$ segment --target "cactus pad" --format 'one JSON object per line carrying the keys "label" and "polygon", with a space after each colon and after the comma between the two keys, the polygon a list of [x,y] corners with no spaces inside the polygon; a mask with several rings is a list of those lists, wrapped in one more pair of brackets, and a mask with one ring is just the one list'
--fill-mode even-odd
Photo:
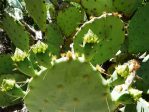
{"label": "cactus pad", "polygon": [[53,54],[55,55],[59,55],[60,53],[60,47],[63,43],[63,37],[58,26],[56,24],[52,24],[52,23],[48,25],[47,24],[46,37],[46,41],[45,42],[48,46],[49,51]]}
{"label": "cactus pad", "polygon": [[84,13],[81,9],[77,7],[72,5],[73,6],[67,7],[69,8],[64,8],[64,9],[58,12],[57,21],[57,23],[60,27],[63,32],[66,36],[67,37],[74,33],[75,32],[77,27],[81,24],[84,19]]}
{"label": "cactus pad", "polygon": [[[76,34],[74,37],[74,51],[77,53],[81,54],[85,54],[86,59],[90,61],[94,64],[98,64],[97,63],[101,64],[112,57],[119,49],[124,40],[125,36],[123,29],[124,26],[122,21],[121,21],[119,17],[115,16],[113,16],[109,14],[110,15],[102,15],[101,17],[97,17],[92,19],[88,22],[85,23]],[[83,46],[84,40],[85,42],[88,35],[88,43],[84,42],[87,43],[84,45]],[[92,31],[92,35],[91,33]],[[90,43],[89,41],[90,39]],[[96,43],[95,41],[96,39]]]}
{"label": "cactus pad", "polygon": [[0,58],[0,74],[12,73],[13,71],[14,65],[13,67],[13,62],[10,55],[6,54],[8,55],[2,55],[1,53]]}
{"label": "cactus pad", "polygon": [[126,105],[125,110],[124,112],[130,112],[130,110],[133,112],[149,112],[149,103],[145,100],[141,98],[140,98],[138,102],[135,104],[130,104]]}
{"label": "cactus pad", "polygon": [[[25,102],[30,112],[36,112],[40,111],[47,112],[51,111],[52,112],[75,112],[73,111],[82,112],[104,112],[108,111],[107,102],[107,96],[108,92],[105,86],[102,85],[102,79],[100,73],[96,71],[91,67],[89,63],[84,62],[80,62],[78,59],[74,60],[68,60],[68,62],[66,58],[62,58],[57,60],[53,67],[48,70],[47,73],[39,77],[36,77],[30,84],[30,90],[31,90],[25,99]],[[109,107],[111,110],[111,106],[109,102],[108,101],[110,107]],[[82,70],[79,69],[81,68]]]}
{"label": "cactus pad", "polygon": [[28,50],[29,48],[29,40],[30,36],[29,35],[25,30],[25,29],[19,21],[15,20],[10,16],[8,15],[10,14],[5,14],[5,16],[3,20],[3,27],[6,32],[11,40],[15,46],[23,50]]}
{"label": "cactus pad", "polygon": [[35,22],[39,27],[42,31],[45,31],[46,27],[46,21],[47,15],[46,4],[45,0],[31,0],[33,1],[29,0],[25,0],[26,6],[27,9],[30,15],[34,20]]}
{"label": "cactus pad", "polygon": [[84,8],[88,15],[89,14],[91,16],[99,16],[103,14],[103,12],[111,12],[112,10],[112,0],[81,0],[82,7]]}
{"label": "cactus pad", "polygon": [[132,15],[137,8],[138,8],[139,4],[141,4],[141,1],[140,3],[141,0],[130,0],[132,1],[128,0],[111,0],[113,1],[113,5],[116,11],[117,11],[128,17],[132,16]]}
{"label": "cactus pad", "polygon": [[129,36],[128,40],[129,44],[128,42],[129,48],[129,52],[134,53],[144,52],[149,51],[149,45],[148,47],[149,41],[149,30],[148,32],[149,26],[149,19],[147,19],[149,7],[149,4],[146,4],[146,5],[140,8],[135,14],[131,20],[130,23],[128,33],[129,33],[128,37]]}
{"label": "cactus pad", "polygon": [[[15,96],[15,93],[14,96],[10,95],[5,92],[2,92],[0,89],[0,107],[13,105],[20,102],[21,101],[23,101],[21,99]],[[25,81],[26,79],[26,77],[24,75],[20,74],[3,74],[5,75],[0,75],[0,88],[3,80],[4,79],[11,79],[16,81],[17,82]]]}
{"label": "cactus pad", "polygon": [[143,91],[145,93],[147,93],[149,89],[149,74],[148,76],[149,72],[149,68],[148,70],[149,65],[149,61],[146,62],[141,64],[141,68],[137,71],[137,75],[138,75],[143,79],[141,80],[136,82],[136,86],[138,90],[139,89]]}

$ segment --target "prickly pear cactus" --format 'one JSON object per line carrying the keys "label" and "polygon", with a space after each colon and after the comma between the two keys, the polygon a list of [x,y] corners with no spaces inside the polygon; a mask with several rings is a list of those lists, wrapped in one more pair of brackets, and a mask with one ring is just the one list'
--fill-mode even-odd
{"label": "prickly pear cactus", "polygon": [[143,1],[139,0],[130,0],[132,1],[128,0],[114,0],[112,1],[113,5],[114,8],[116,12],[117,11],[128,17],[131,17],[134,12],[135,11],[136,11],[138,7],[141,3]]}
{"label": "prickly pear cactus", "polygon": [[[3,45],[11,49],[11,56],[7,54],[0,54],[0,108],[14,105],[22,102],[26,104],[29,111],[32,112],[131,112],[149,112],[149,101],[148,97],[149,93],[148,76],[148,49],[149,39],[147,38],[149,35],[148,31],[149,27],[148,14],[149,7],[148,0],[118,0],[38,0],[0,0],[0,38],[2,39],[0,42],[0,53],[3,49]],[[11,40],[10,42],[7,37],[8,35]]]}
{"label": "prickly pear cactus", "polygon": [[145,62],[141,64],[141,68],[139,69],[137,73],[139,76],[140,77],[142,78],[135,83],[137,84],[135,84],[137,89],[141,90],[145,93],[149,93],[149,74],[148,76],[149,71],[148,66],[149,68],[149,61]]}
{"label": "prickly pear cactus", "polygon": [[[74,37],[74,51],[77,53],[82,54],[80,55],[84,54],[87,59],[90,60],[93,64],[97,64],[97,63],[101,64],[112,57],[118,50],[123,42],[125,37],[125,34],[123,30],[124,25],[123,23],[118,16],[108,15],[103,15],[103,16],[95,18],[92,19],[84,24],[79,30]],[[114,35],[117,34],[118,36]]]}
{"label": "prickly pear cactus", "polygon": [[4,29],[15,46],[23,50],[28,50],[29,48],[29,42],[30,34],[29,36],[28,32],[26,32],[24,27],[20,22],[16,20],[8,14],[6,12],[3,19],[3,23],[2,24]]}
{"label": "prickly pear cactus", "polygon": [[80,3],[82,1],[80,0],[64,0],[62,1],[73,2]]}
{"label": "prickly pear cactus", "polygon": [[147,5],[140,7],[138,11],[135,14],[131,20],[129,25],[128,34],[129,32],[128,38],[129,36],[128,41],[128,49],[130,53],[136,53],[149,51],[149,46],[147,46],[149,41],[148,35],[149,35],[148,29],[149,23],[149,21],[146,16],[148,15],[149,5],[149,4],[145,4]]}
{"label": "prickly pear cactus", "polygon": [[38,63],[38,64],[43,66],[48,67],[52,64],[49,63],[51,62],[52,52],[51,54],[49,47],[48,49],[48,45],[40,41],[39,40],[36,44],[31,47],[32,51],[36,56],[36,60]]}
{"label": "prickly pear cactus", "polygon": [[19,97],[19,99],[15,97],[10,96],[4,93],[3,94],[0,90],[0,100],[1,98],[0,106],[3,107],[4,107],[17,104],[19,103],[21,99]]}
{"label": "prickly pear cactus", "polygon": [[26,6],[27,9],[30,15],[34,20],[35,22],[43,32],[44,31],[46,30],[46,24],[47,14],[46,5],[46,1],[44,0],[35,0],[29,1],[31,0],[25,0]]}
{"label": "prickly pear cactus", "polygon": [[[2,82],[5,80],[14,80],[16,82],[20,82],[21,85],[21,81],[25,81],[26,79],[26,77],[24,75],[15,73],[16,74],[6,74],[0,75],[0,107],[4,107],[16,104],[20,102],[22,102],[22,98],[14,95],[19,92],[15,90],[17,89],[13,89],[13,93],[16,92],[16,93],[12,95],[13,94],[11,94],[7,91],[2,91],[2,90],[6,89],[2,87]],[[12,89],[13,88],[9,89],[12,90]]]}
{"label": "prickly pear cactus", "polygon": [[81,4],[83,8],[84,8],[88,15],[93,16],[99,16],[103,14],[103,12],[112,12],[112,8],[113,10],[112,5],[112,0],[81,0]]}
{"label": "prickly pear cactus", "polygon": [[14,64],[12,60],[11,59],[11,55],[7,54],[3,55],[1,53],[0,58],[0,74],[5,74],[14,72],[13,71],[14,67],[13,63]]}
{"label": "prickly pear cactus", "polygon": [[[39,111],[48,112],[49,110],[54,112],[58,111],[62,112],[63,111],[67,111],[71,112],[75,111],[80,112],[100,112],[98,111],[104,112],[108,111],[108,107],[109,105],[109,109],[112,110],[112,105],[109,101],[107,95],[108,95],[108,91],[105,86],[102,85],[102,78],[99,72],[96,71],[94,67],[93,69],[90,64],[77,59],[73,60],[71,56],[67,56],[69,57],[64,57],[57,60],[53,63],[53,67],[49,69],[46,73],[39,77],[34,78],[32,82],[30,84],[30,93],[26,96],[25,101],[26,104],[30,112],[35,112]],[[84,71],[80,71],[80,66],[83,70]]]}
{"label": "prickly pear cactus", "polygon": [[53,54],[55,55],[59,55],[60,53],[60,47],[62,46],[63,42],[63,37],[61,33],[60,29],[57,25],[57,24],[50,23],[52,24],[48,24],[47,29],[45,33],[46,33],[45,42],[48,46],[49,51]]}
{"label": "prickly pear cactus", "polygon": [[29,58],[28,59],[28,54],[25,52],[24,52],[21,50],[17,48],[16,49],[14,55],[11,57],[14,62],[15,62],[16,66],[17,69],[21,72],[31,77],[34,76],[36,76],[37,75],[35,70],[34,69],[34,68]]}
{"label": "prickly pear cactus", "polygon": [[149,103],[144,100],[145,99],[140,98],[138,102],[136,104],[132,104],[126,105],[124,112],[130,112],[130,110],[134,112],[148,112],[149,110]]}
{"label": "prickly pear cactus", "polygon": [[74,4],[70,4],[70,6],[65,8],[64,9],[59,11],[58,14],[56,21],[57,19],[57,23],[60,27],[62,31],[66,36],[67,37],[68,37],[74,33],[79,25],[83,22],[84,18],[84,12],[81,8],[79,4],[75,5]]}

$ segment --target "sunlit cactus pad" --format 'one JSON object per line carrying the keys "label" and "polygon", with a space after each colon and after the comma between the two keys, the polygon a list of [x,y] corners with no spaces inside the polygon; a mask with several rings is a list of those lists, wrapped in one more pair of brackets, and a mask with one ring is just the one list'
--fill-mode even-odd
{"label": "sunlit cactus pad", "polygon": [[66,61],[65,58],[57,60],[57,61],[52,68],[51,68],[44,74],[40,77],[38,77],[34,78],[30,85],[30,91],[26,98],[25,97],[25,102],[29,110],[29,111],[34,112],[50,112],[48,111],[55,112],[103,112],[107,112],[108,110],[108,106],[109,106],[113,105],[108,101],[107,94],[108,96],[108,91],[105,86],[102,85],[102,79],[100,73],[96,71],[91,67],[89,63],[81,62],[78,60],[70,60]]}
{"label": "sunlit cactus pad", "polygon": [[[88,61],[90,59],[93,64],[97,64],[97,63],[101,64],[107,60],[114,55],[115,55],[118,50],[123,42],[125,37],[124,30],[123,31],[124,25],[123,23],[118,16],[114,16],[110,14],[109,15],[107,14],[101,16],[96,18],[96,17],[85,23],[79,30],[74,37],[74,51],[80,54],[84,54]],[[115,35],[116,34],[118,35]]]}

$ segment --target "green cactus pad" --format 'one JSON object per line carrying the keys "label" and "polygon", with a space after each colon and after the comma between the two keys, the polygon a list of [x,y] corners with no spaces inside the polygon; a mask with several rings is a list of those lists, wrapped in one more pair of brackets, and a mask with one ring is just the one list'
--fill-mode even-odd
{"label": "green cactus pad", "polygon": [[25,58],[24,61],[19,62],[15,63],[17,64],[17,69],[21,72],[28,76],[33,77],[33,76],[37,76],[37,72],[35,71],[31,62],[28,58]]}
{"label": "green cactus pad", "polygon": [[31,47],[33,53],[35,54],[36,62],[40,65],[47,67],[49,66],[51,61],[50,52],[48,48],[48,45],[40,41],[39,41]]}
{"label": "green cactus pad", "polygon": [[0,74],[12,73],[14,68],[14,65],[12,64],[14,64],[12,60],[10,55],[8,54],[1,54],[0,57]]}
{"label": "green cactus pad", "polygon": [[91,16],[99,16],[103,14],[103,12],[111,12],[112,10],[112,0],[81,0],[82,7],[84,8],[88,15],[89,14]]}
{"label": "green cactus pad", "polygon": [[136,104],[127,104],[125,107],[125,111],[123,112],[130,112],[130,110],[133,112],[137,112],[136,108]]}
{"label": "green cactus pad", "polygon": [[15,63],[17,69],[21,72],[27,75],[33,77],[31,76],[36,76],[36,71],[35,71],[31,61],[30,60],[28,54],[25,52],[24,52],[21,50],[17,48],[16,49],[14,55],[11,57],[12,59]]}
{"label": "green cactus pad", "polygon": [[129,46],[128,48],[129,52],[134,53],[144,52],[149,51],[149,45],[148,47],[149,41],[149,30],[148,32],[149,26],[149,19],[147,19],[148,16],[149,4],[144,5],[146,6],[140,7],[140,8],[135,14],[131,20],[129,25],[128,36],[129,37],[128,40],[128,46]]}
{"label": "green cactus pad", "polygon": [[83,22],[84,18],[84,11],[82,9],[72,5],[69,7],[65,8],[62,10],[58,12],[57,21],[57,23],[60,27],[63,32],[66,36],[67,37],[74,33],[79,25]]}
{"label": "green cactus pad", "polygon": [[[13,105],[18,103],[22,101],[21,98],[15,96],[15,93],[14,96],[12,95],[7,94],[9,93],[3,92],[0,90],[0,107],[3,107]],[[26,79],[26,77],[24,75],[20,74],[6,74],[4,75],[0,75],[0,86],[2,83],[3,79],[11,79],[16,81],[17,82],[25,81]]]}
{"label": "green cactus pad", "polygon": [[59,55],[60,53],[60,47],[62,46],[64,39],[63,41],[63,37],[58,26],[55,24],[52,23],[47,25],[47,29],[45,33],[46,33],[46,37],[45,40],[46,38],[45,42],[48,46],[49,51],[53,54],[55,55]]}
{"label": "green cactus pad", "polygon": [[15,82],[20,81],[18,82],[23,81],[24,81],[28,78],[25,76],[26,75],[15,73],[11,74],[6,74],[0,75],[0,85],[2,83],[3,79],[11,79],[17,81]]}
{"label": "green cactus pad", "polygon": [[13,96],[7,95],[7,94],[0,91],[0,106],[3,107],[10,106],[18,103],[21,102],[21,99],[16,97],[11,97]]}
{"label": "green cactus pad", "polygon": [[80,3],[82,1],[80,0],[64,0],[62,1],[73,2]]}
{"label": "green cactus pad", "polygon": [[113,6],[115,10],[116,11],[117,11],[128,17],[132,16],[132,15],[137,8],[138,8],[139,4],[141,4],[141,1],[143,0],[130,0],[132,1],[128,0],[112,0],[113,2]]}
{"label": "green cactus pad", "polygon": [[44,53],[37,53],[36,55],[36,59],[37,63],[41,66],[43,66],[47,68],[50,66],[51,66],[51,62],[52,56],[49,50]]}
{"label": "green cactus pad", "polygon": [[25,30],[25,29],[21,23],[13,18],[8,14],[5,13],[5,16],[3,20],[3,27],[6,32],[11,40],[15,46],[23,50],[28,50],[29,48],[29,40],[30,36]]}
{"label": "green cactus pad", "polygon": [[33,68],[38,69],[39,69],[39,68],[37,60],[36,54],[35,54],[31,51],[30,50],[30,54],[28,58],[29,58],[33,66]]}
{"label": "green cactus pad", "polygon": [[30,84],[30,91],[28,95],[26,96],[25,100],[25,104],[26,104],[29,111],[34,112],[50,112],[76,112],[104,112],[108,112],[108,105],[110,110],[112,105],[111,104],[107,99],[107,97],[108,91],[106,87],[102,85],[102,78],[99,72],[96,71],[94,67],[94,70],[89,63],[84,62],[80,62],[78,59],[74,60],[71,58],[67,62],[67,58],[62,58],[57,60],[56,59],[56,63],[54,63],[53,67],[48,70],[45,74],[39,77],[34,78],[32,82]]}
{"label": "green cactus pad", "polygon": [[30,15],[34,20],[35,22],[39,27],[42,31],[45,31],[46,27],[46,21],[47,15],[46,4],[45,0],[25,0],[26,6],[27,9]]}
{"label": "green cactus pad", "polygon": [[[113,16],[109,14],[107,15],[103,15],[100,17],[96,17],[85,23],[76,34],[74,37],[74,50],[75,52],[80,54],[80,55],[84,54],[86,59],[94,64],[101,64],[114,56],[119,49],[124,40],[125,36],[125,34],[123,30],[124,25],[120,18],[116,16]],[[89,40],[95,39],[93,40],[95,41],[96,39],[96,42],[92,43],[90,40],[90,43],[86,43],[85,45],[82,44],[86,41],[85,39],[88,35],[88,38],[93,38]],[[91,29],[92,33],[91,35],[90,31]]]}
{"label": "green cactus pad", "polygon": [[141,64],[141,68],[137,71],[137,76],[138,74],[140,78],[141,76],[142,80],[138,80],[135,84],[137,89],[141,90],[145,93],[147,93],[149,89],[149,74],[148,76],[149,72],[149,61],[145,62]]}

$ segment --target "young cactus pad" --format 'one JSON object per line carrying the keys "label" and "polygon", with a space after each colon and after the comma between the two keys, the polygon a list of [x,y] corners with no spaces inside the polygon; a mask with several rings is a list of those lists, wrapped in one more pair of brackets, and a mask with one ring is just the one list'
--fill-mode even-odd
{"label": "young cactus pad", "polygon": [[127,36],[129,36],[128,40],[129,44],[127,45],[129,45],[129,49],[128,49],[130,53],[136,53],[149,51],[149,45],[148,47],[149,41],[149,30],[148,32],[149,26],[149,19],[147,19],[149,15],[148,14],[149,7],[149,3],[144,6],[140,7],[138,11],[137,11],[133,17],[130,22],[128,31],[129,35]]}
{"label": "young cactus pad", "polygon": [[[28,95],[26,96],[25,100],[25,104],[26,104],[29,111],[34,112],[82,112],[108,112],[108,105],[111,110],[113,104],[111,104],[107,99],[108,90],[107,90],[105,86],[102,85],[102,78],[99,72],[96,71],[94,67],[94,70],[89,63],[80,61],[79,62],[79,59],[72,60],[74,59],[66,60],[69,58],[63,57],[65,58],[58,59],[54,64],[52,68],[51,68],[44,74],[39,77],[35,77],[31,83],[30,84],[30,91]],[[82,70],[79,69],[81,68]]]}
{"label": "young cactus pad", "polygon": [[48,45],[40,41],[39,40],[36,44],[31,47],[32,50],[36,57],[36,62],[38,62],[38,64],[46,67],[50,66],[51,58],[51,54],[48,48]]}
{"label": "young cactus pad", "polygon": [[46,30],[46,22],[47,14],[46,5],[46,1],[44,0],[25,0],[26,6],[27,9],[30,15],[34,20],[35,22],[43,32],[44,31]]}
{"label": "young cactus pad", "polygon": [[84,18],[84,11],[79,7],[77,7],[72,5],[67,8],[64,8],[64,9],[58,12],[57,21],[57,23],[60,27],[63,32],[66,36],[67,37],[68,37],[73,33],[75,32],[77,27],[83,22]]}
{"label": "young cactus pad", "polygon": [[88,15],[89,14],[91,16],[99,16],[103,14],[103,12],[111,12],[112,10],[112,0],[81,0],[81,4],[83,8],[84,8]]}
{"label": "young cactus pad", "polygon": [[6,13],[5,12],[5,17],[3,19],[3,27],[6,32],[11,40],[15,46],[23,50],[28,50],[29,48],[29,39],[30,37],[28,33],[26,32],[24,27],[20,22],[16,20],[8,14]]}
{"label": "young cactus pad", "polygon": [[35,70],[34,69],[34,68],[29,58],[28,59],[28,54],[25,52],[17,48],[16,49],[14,55],[11,57],[12,59],[15,63],[18,70],[23,73],[27,75],[33,77],[31,76],[36,76],[37,75]]}
{"label": "young cactus pad", "polygon": [[[93,64],[97,64],[97,63],[101,64],[112,57],[119,49],[124,40],[125,36],[123,29],[124,25],[122,21],[121,21],[119,17],[110,15],[111,14],[103,15],[100,17],[96,17],[85,23],[76,34],[74,38],[74,50],[75,52],[80,54],[84,54],[87,60],[90,60]],[[89,36],[87,37],[92,39],[86,39],[89,40],[95,40],[93,41],[84,42],[87,35]],[[86,43],[84,46],[83,43]],[[96,43],[95,41],[96,39]]]}

